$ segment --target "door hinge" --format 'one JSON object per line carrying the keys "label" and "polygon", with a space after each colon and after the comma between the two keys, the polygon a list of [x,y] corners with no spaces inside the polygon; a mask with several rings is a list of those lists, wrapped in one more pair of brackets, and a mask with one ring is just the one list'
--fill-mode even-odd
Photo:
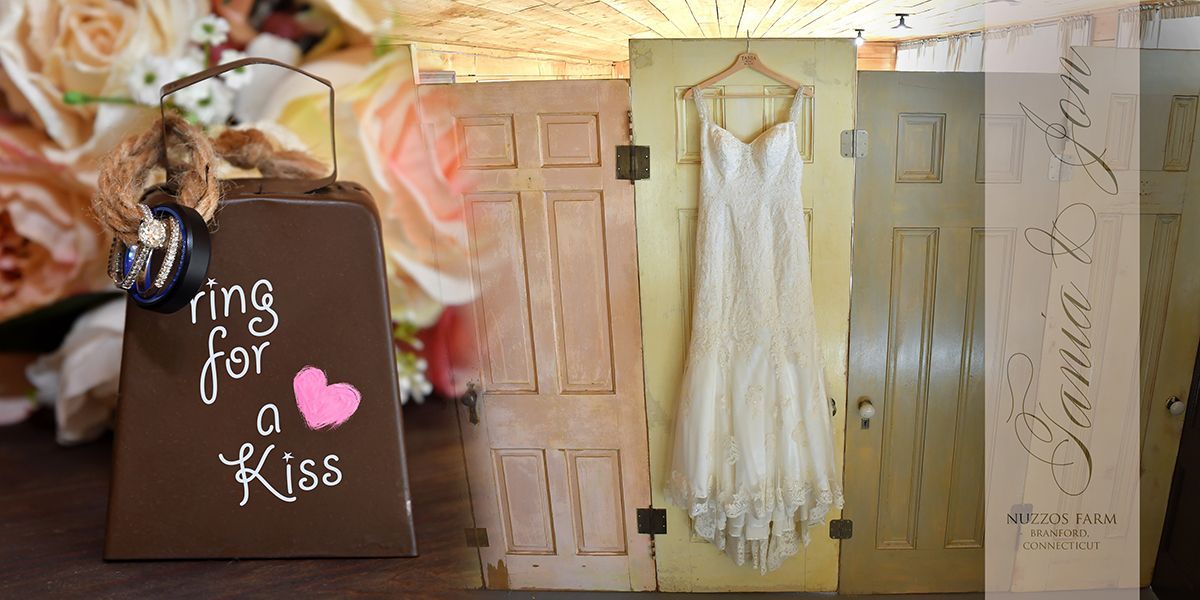
{"label": "door hinge", "polygon": [[467,547],[476,548],[484,548],[489,547],[488,535],[486,528],[465,528],[465,534]]}
{"label": "door hinge", "polygon": [[850,539],[853,534],[853,524],[852,520],[846,519],[834,519],[829,522],[829,532],[830,538],[839,540]]}
{"label": "door hinge", "polygon": [[648,146],[625,145],[616,147],[616,178],[631,181],[647,179],[650,177],[650,150]]}
{"label": "door hinge", "polygon": [[868,132],[859,129],[841,131],[840,144],[840,152],[842,157],[851,158],[862,158],[866,156],[868,149]]}
{"label": "door hinge", "polygon": [[639,534],[659,535],[667,533],[667,518],[665,509],[651,508],[637,508],[637,529]]}

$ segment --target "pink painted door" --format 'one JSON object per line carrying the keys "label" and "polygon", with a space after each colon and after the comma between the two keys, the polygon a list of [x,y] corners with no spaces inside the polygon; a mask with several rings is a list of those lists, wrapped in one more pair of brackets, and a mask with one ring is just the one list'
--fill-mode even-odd
{"label": "pink painted door", "polygon": [[475,185],[463,198],[476,296],[472,310],[478,350],[476,424],[467,406],[459,407],[476,526],[486,529],[487,545],[479,549],[485,586],[494,589],[649,590],[657,585],[649,536],[637,534],[636,508],[651,506],[642,364],[633,185],[615,178],[614,146],[629,143],[629,89],[626,81],[545,81],[422,86],[422,96],[449,102],[452,122],[431,123],[436,129],[453,131]]}

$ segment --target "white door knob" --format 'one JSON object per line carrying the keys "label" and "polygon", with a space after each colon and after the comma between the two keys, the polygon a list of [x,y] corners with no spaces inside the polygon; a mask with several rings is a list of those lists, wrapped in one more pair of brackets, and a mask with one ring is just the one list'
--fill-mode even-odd
{"label": "white door knob", "polygon": [[871,401],[864,398],[858,403],[858,410],[860,418],[864,420],[869,420],[875,416],[876,410]]}
{"label": "white door knob", "polygon": [[1183,414],[1186,409],[1186,403],[1176,396],[1171,396],[1167,402],[1167,411],[1173,416],[1178,416]]}

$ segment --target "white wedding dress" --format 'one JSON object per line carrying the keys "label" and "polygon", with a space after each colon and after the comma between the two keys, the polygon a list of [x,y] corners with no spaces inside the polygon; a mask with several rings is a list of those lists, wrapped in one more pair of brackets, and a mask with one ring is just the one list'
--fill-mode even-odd
{"label": "white wedding dress", "polygon": [[835,462],[830,406],[823,381],[822,359],[816,333],[807,233],[801,195],[802,160],[796,139],[796,122],[801,102],[794,98],[788,122],[774,125],[748,145],[712,121],[705,102],[696,95],[701,121],[701,174],[691,335],[677,418],[669,495],[673,502],[690,512],[694,533],[724,550],[741,566],[748,559],[762,574],[775,569],[809,540],[808,528],[821,524],[831,506],[842,506],[841,482]]}

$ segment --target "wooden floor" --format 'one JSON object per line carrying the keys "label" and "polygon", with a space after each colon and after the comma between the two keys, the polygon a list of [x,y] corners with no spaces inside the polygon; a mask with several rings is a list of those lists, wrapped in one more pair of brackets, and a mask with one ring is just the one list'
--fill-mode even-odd
{"label": "wooden floor", "polygon": [[54,443],[53,416],[45,411],[24,424],[0,428],[0,598],[196,598],[316,596],[452,597],[466,594],[462,590],[481,586],[477,554],[465,544],[464,528],[471,526],[470,508],[455,412],[444,404],[433,403],[405,408],[404,419],[419,557],[409,559],[202,561],[186,561],[105,563],[102,558],[111,448],[111,439],[67,449]]}
{"label": "wooden floor", "polygon": [[[464,528],[471,526],[468,493],[456,419],[452,407],[439,403],[405,407],[404,424],[420,557],[409,559],[104,562],[102,558],[112,439],[65,449],[54,442],[53,414],[43,411],[28,422],[0,429],[0,598],[122,598],[343,597],[436,598],[467,597],[478,599],[601,600],[644,597],[648,594],[625,593],[482,591],[477,553],[465,546]],[[829,594],[705,594],[704,599],[751,598],[828,598]],[[974,600],[974,595],[947,596],[940,600]],[[649,594],[658,597],[678,597],[682,594]]]}
{"label": "wooden floor", "polygon": [[[333,597],[440,598],[468,597],[478,600],[610,600],[651,596],[677,599],[685,594],[481,591],[478,555],[465,545],[464,528],[471,526],[466,480],[455,415],[452,407],[436,403],[406,407],[404,414],[416,529],[421,556],[412,559],[326,560],[178,561],[108,563],[102,560],[111,440],[66,449],[55,444],[52,415],[44,411],[22,425],[0,428],[0,598],[234,598]],[[833,594],[703,594],[704,600],[794,598],[810,600],[829,599]],[[933,597],[943,600],[982,600],[983,594],[952,594],[936,596],[913,595],[890,597],[905,600]],[[1141,600],[1155,600],[1152,591],[1142,590]]]}

